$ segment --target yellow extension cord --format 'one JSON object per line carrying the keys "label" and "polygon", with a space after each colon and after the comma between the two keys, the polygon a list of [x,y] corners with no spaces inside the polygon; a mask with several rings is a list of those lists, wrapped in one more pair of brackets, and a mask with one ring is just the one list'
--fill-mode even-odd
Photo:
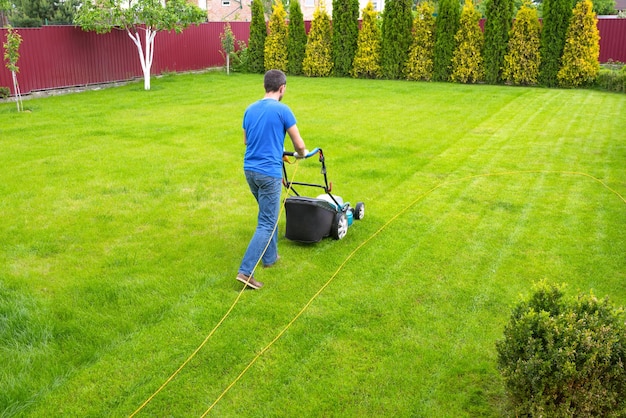
{"label": "yellow extension cord", "polygon": [[[268,351],[275,342],[280,339],[321,293],[325,290],[347,263],[357,252],[385,229],[399,217],[405,213],[427,195],[444,186],[476,178],[525,174],[555,174],[584,176],[597,182],[610,191],[626,203],[625,198],[601,180],[584,172],[568,171],[536,170],[529,170],[525,171],[514,171],[473,175],[441,183],[428,190],[417,197],[402,210],[392,217],[368,238],[356,247],[341,264],[333,274],[311,298],[286,326],[253,358],[241,372],[224,390],[200,417],[204,418],[227,393],[246,373],[264,353]],[[141,411],[147,404],[171,382],[175,377],[195,356],[204,346],[233,310],[240,299],[247,285],[244,285],[231,306],[222,318],[197,348],[165,382],[138,408],[128,417],[132,418]],[[250,276],[252,276],[262,257],[262,254]],[[294,178],[298,167],[297,160],[293,176]],[[279,214],[279,220],[282,215],[282,207]],[[263,252],[263,255],[269,245],[269,241]],[[287,192],[287,195],[291,189],[291,182]],[[274,228],[274,232],[278,225],[278,221]]]}
{"label": "yellow extension cord", "polygon": [[[166,387],[175,377],[195,356],[206,344],[212,336],[230,314],[240,299],[248,284],[246,283],[238,294],[231,306],[220,320],[203,341],[181,365],[167,380],[128,417],[131,418],[141,411],[152,399]],[[254,273],[267,249],[271,241],[271,237],[256,263],[250,275],[248,280],[253,277]],[[270,237],[274,234],[278,226],[278,223],[282,215],[284,205],[282,205],[277,221]],[[296,159],[296,166],[293,175],[294,176],[297,171],[298,165],[298,159]],[[288,195],[291,189],[291,183],[289,183],[286,194]],[[231,384],[229,388],[233,385]]]}

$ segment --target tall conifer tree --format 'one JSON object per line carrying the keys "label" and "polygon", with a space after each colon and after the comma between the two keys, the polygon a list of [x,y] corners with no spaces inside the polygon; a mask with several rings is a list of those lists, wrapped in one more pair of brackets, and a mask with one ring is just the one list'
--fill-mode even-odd
{"label": "tall conifer tree", "polygon": [[303,15],[299,1],[290,1],[287,48],[288,57],[287,68],[288,73],[294,75],[300,75],[303,73],[302,68],[302,64],[304,57],[307,40],[307,36],[304,23]]}
{"label": "tall conifer tree", "polygon": [[269,23],[269,33],[265,41],[264,56],[264,60],[265,70],[276,69],[283,71],[287,71],[287,49],[288,27],[286,21],[286,12],[281,0],[276,0],[273,6],[273,11]]}
{"label": "tall conifer tree", "polygon": [[412,28],[413,20],[411,8],[412,3],[411,0],[386,0],[383,14],[381,54],[381,64],[383,76],[390,79],[397,79],[402,77],[404,68],[406,64],[410,47],[412,42]]}
{"label": "tall conifer tree", "polygon": [[334,75],[341,77],[348,76],[351,69],[357,46],[358,32],[359,4],[359,0],[333,0],[332,37],[333,61]]}
{"label": "tall conifer tree", "polygon": [[433,73],[434,32],[435,27],[434,6],[430,1],[425,1],[417,6],[417,11],[413,26],[413,41],[409,53],[409,57],[404,71],[405,75],[408,80],[424,80],[428,81],[432,79]]}
{"label": "tall conifer tree", "polygon": [[372,2],[370,0],[363,11],[361,28],[358,35],[357,49],[353,63],[351,75],[356,78],[379,78],[382,74],[380,62],[381,31],[377,23],[378,13],[374,9]]}
{"label": "tall conifer tree", "polygon": [[434,81],[449,81],[450,75],[452,70],[451,63],[453,54],[456,47],[455,36],[458,30],[460,17],[460,6],[458,0],[439,0],[439,12],[435,24],[434,72],[433,77]]}
{"label": "tall conifer tree", "polygon": [[562,66],[557,75],[559,85],[565,87],[575,87],[583,85],[589,85],[594,82],[600,69],[599,60],[599,42],[600,38],[597,26],[597,18],[593,10],[593,5],[591,0],[580,0],[574,9],[573,13],[567,33],[565,46],[562,58]]}
{"label": "tall conifer tree", "polygon": [[315,77],[326,77],[331,75],[333,66],[332,59],[332,45],[330,17],[323,2],[316,9],[309,34],[305,52],[305,57],[303,61],[303,71],[305,75]]}
{"label": "tall conifer tree", "polygon": [[565,43],[566,34],[572,14],[573,4],[573,0],[543,0],[543,26],[541,40],[541,46],[540,83],[548,87],[553,87],[557,86],[557,74],[561,65],[561,58]]}
{"label": "tall conifer tree", "polygon": [[484,44],[483,55],[485,71],[485,80],[487,83],[496,84],[501,82],[501,73],[508,44],[509,34],[512,24],[514,9],[514,2],[511,0],[486,0],[486,9],[485,13],[486,17],[484,31]]}
{"label": "tall conifer tree", "polygon": [[267,35],[267,29],[265,19],[263,4],[261,0],[253,0],[251,8],[252,17],[251,18],[249,43],[248,44],[248,70],[252,73],[263,73],[265,69],[264,54],[265,42]]}
{"label": "tall conifer tree", "polygon": [[484,39],[479,23],[481,16],[474,5],[473,0],[466,0],[461,14],[459,28],[455,37],[455,41],[457,46],[454,52],[452,60],[452,72],[450,77],[451,81],[466,83],[475,83],[483,80],[484,74],[482,51]]}
{"label": "tall conifer tree", "polygon": [[502,76],[505,82],[517,85],[531,85],[536,84],[538,80],[540,60],[540,41],[541,27],[536,8],[531,4],[531,0],[525,0],[522,6],[519,10],[509,36],[509,41],[507,53],[504,58],[504,66]]}

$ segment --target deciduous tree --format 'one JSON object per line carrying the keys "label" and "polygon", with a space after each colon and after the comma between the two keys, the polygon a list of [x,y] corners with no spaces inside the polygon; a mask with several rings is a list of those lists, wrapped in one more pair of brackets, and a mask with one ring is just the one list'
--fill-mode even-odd
{"label": "deciduous tree", "polygon": [[4,59],[6,63],[6,67],[12,74],[12,79],[14,87],[17,109],[18,113],[22,111],[23,107],[20,88],[17,78],[17,74],[19,70],[17,63],[20,57],[19,49],[23,39],[19,33],[9,26],[6,36],[6,41],[3,45],[4,53]]}
{"label": "deciduous tree", "polygon": [[[131,0],[127,2],[123,0],[97,0],[93,2],[88,1],[80,8],[74,22],[86,31],[94,31],[98,33],[106,33],[115,28],[121,28],[125,30],[137,48],[144,77],[144,90],[150,90],[150,74],[154,53],[155,37],[159,31],[175,30],[178,34],[185,28],[192,24],[198,24],[206,20],[206,13],[198,7],[190,4],[183,0],[169,0],[164,4],[159,0]],[[142,46],[142,32],[144,41]]]}
{"label": "deciduous tree", "polygon": [[236,39],[231,27],[229,23],[227,23],[222,34],[220,34],[221,45],[226,59],[226,66],[227,74],[231,73],[230,72],[230,58],[231,54],[235,51],[235,43]]}

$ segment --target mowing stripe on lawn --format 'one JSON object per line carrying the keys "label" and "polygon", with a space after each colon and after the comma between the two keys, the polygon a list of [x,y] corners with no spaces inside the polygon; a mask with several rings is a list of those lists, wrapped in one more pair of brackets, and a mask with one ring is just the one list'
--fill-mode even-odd
{"label": "mowing stripe on lawn", "polygon": [[[224,315],[203,341],[170,377],[148,398],[129,416],[131,418],[139,412],[160,392],[172,381],[175,377],[196,355],[206,344],[217,330],[230,314],[238,303],[247,286],[247,283],[245,283],[232,304]],[[269,240],[250,274],[249,279],[252,278],[271,241],[271,238],[276,230],[285,205],[281,205],[278,218]],[[299,159],[296,159],[295,168],[293,174],[294,178],[297,171]],[[286,194],[289,194],[293,180],[287,188]]]}
{"label": "mowing stripe on lawn", "polygon": [[286,332],[307,309],[320,294],[326,289],[339,273],[358,251],[378,235],[392,223],[424,198],[439,188],[469,180],[480,178],[511,175],[534,174],[553,174],[583,176],[591,179],[599,183],[618,197],[626,204],[626,199],[619,193],[601,180],[587,173],[572,171],[529,170],[525,171],[511,171],[496,173],[490,173],[467,176],[462,178],[441,183],[428,190],[417,197],[404,208],[391,218],[369,237],[360,244],[350,253],[333,274],[320,288],[286,326],[264,347],[260,351],[218,397],[200,417],[204,418],[227,393],[246,373],[263,354],[270,349],[273,344],[283,336]]}
{"label": "mowing stripe on lawn", "polygon": [[[371,241],[397,219],[408,211],[419,202],[434,191],[445,186],[455,184],[474,179],[501,176],[514,176],[526,174],[554,174],[586,177],[598,183],[615,195],[626,204],[626,198],[598,178],[587,173],[574,171],[542,170],[523,170],[519,171],[509,171],[466,176],[459,179],[442,182],[423,193],[419,195],[404,208],[394,215],[369,237],[362,242],[348,255],[331,276],[318,290],[290,321],[266,346],[261,349],[239,374],[222,392],[200,417],[204,418],[237,383],[257,361],[267,351],[276,343],[310,306],[317,298],[331,283],[360,249]],[[206,344],[234,309],[238,303],[246,287],[245,284],[225,314],[202,342],[171,376],[128,417],[132,418],[138,413],[172,381]],[[293,176],[295,176],[298,166],[297,161]],[[261,260],[262,254],[255,266],[255,270]],[[279,214],[279,220],[282,215],[283,206]],[[290,187],[286,192],[289,193]]]}

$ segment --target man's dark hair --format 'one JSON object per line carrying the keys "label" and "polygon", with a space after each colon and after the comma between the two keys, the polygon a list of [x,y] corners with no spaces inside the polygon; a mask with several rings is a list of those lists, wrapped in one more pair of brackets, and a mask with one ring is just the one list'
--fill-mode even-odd
{"label": "man's dark hair", "polygon": [[271,92],[275,92],[279,90],[281,86],[286,84],[286,76],[283,71],[277,70],[270,70],[265,73],[264,80],[264,86],[267,93]]}

